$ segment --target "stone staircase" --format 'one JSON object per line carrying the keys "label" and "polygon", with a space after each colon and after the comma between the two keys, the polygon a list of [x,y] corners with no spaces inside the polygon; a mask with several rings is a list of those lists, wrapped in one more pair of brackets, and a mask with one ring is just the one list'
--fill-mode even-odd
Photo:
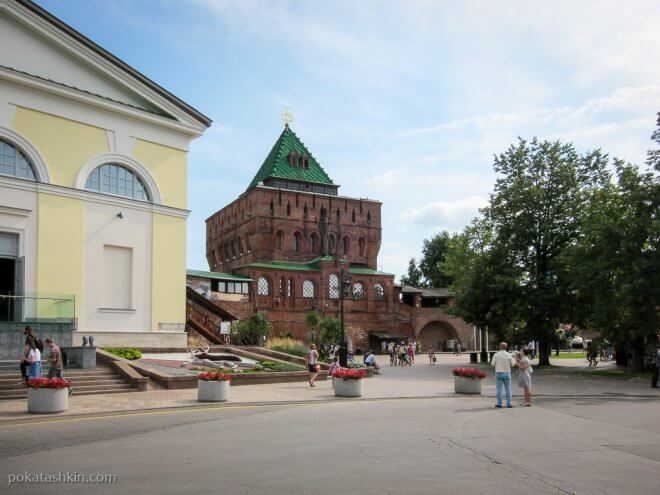
{"label": "stone staircase", "polygon": [[[73,396],[82,395],[136,392],[138,389],[128,382],[118,373],[108,367],[97,366],[97,369],[69,369],[64,371],[64,377],[71,382],[75,390]],[[17,361],[0,361],[0,400],[22,399],[27,397],[27,389],[22,383]],[[43,377],[47,376],[48,366],[46,365],[42,371]]]}

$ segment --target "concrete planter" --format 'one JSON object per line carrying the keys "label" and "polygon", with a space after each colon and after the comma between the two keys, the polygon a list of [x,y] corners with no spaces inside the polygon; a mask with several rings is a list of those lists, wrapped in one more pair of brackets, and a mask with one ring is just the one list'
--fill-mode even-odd
{"label": "concrete planter", "polygon": [[342,397],[361,397],[362,393],[362,385],[363,379],[350,379],[336,378],[334,383],[335,387],[335,396]]}
{"label": "concrete planter", "polygon": [[455,393],[460,394],[481,394],[482,392],[481,380],[476,378],[469,378],[458,376],[454,376],[454,387]]}
{"label": "concrete planter", "polygon": [[28,388],[28,399],[27,404],[29,413],[45,414],[58,413],[67,410],[68,406],[68,398],[69,388],[58,389],[40,388]]}
{"label": "concrete planter", "polygon": [[205,402],[224,402],[229,399],[230,385],[230,381],[210,381],[198,380],[198,401]]}

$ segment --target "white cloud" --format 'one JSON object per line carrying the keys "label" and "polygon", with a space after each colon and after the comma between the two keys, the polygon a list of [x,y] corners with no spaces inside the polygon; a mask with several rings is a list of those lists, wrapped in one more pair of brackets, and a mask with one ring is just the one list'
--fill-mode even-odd
{"label": "white cloud", "polygon": [[467,198],[450,201],[439,201],[419,207],[410,209],[403,214],[403,218],[414,223],[426,226],[440,228],[444,227],[450,230],[454,230],[466,225],[466,221],[478,214],[478,209],[487,205],[487,199],[480,197],[465,197]]}

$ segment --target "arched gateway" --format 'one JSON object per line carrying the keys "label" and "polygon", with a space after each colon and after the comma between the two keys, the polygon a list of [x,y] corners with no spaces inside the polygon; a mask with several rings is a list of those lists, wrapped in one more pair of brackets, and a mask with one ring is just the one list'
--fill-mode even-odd
{"label": "arched gateway", "polygon": [[431,345],[436,351],[444,351],[451,350],[450,344],[448,343],[454,339],[458,339],[458,333],[451,324],[441,321],[432,321],[425,325],[419,333],[417,337],[421,340],[424,351]]}

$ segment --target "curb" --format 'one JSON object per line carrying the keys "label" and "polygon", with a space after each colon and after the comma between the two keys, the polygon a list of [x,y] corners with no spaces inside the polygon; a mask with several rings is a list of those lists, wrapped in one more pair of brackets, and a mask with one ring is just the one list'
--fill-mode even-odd
{"label": "curb", "polygon": [[[211,404],[205,403],[149,408],[140,408],[117,411],[101,411],[94,413],[86,413],[44,417],[27,416],[8,420],[0,420],[0,428],[32,424],[63,422],[84,419],[102,419],[116,417],[150,414],[162,414],[189,411],[193,412],[209,410],[268,407],[303,406],[349,402],[387,402],[401,400],[482,399],[492,401],[494,397],[479,395],[458,395],[451,393],[443,395],[390,397],[356,398],[343,398],[281,401],[260,401]],[[587,400],[609,400],[650,399],[660,400],[660,396],[656,395],[580,395],[537,395],[533,397],[535,401],[576,399]]]}

